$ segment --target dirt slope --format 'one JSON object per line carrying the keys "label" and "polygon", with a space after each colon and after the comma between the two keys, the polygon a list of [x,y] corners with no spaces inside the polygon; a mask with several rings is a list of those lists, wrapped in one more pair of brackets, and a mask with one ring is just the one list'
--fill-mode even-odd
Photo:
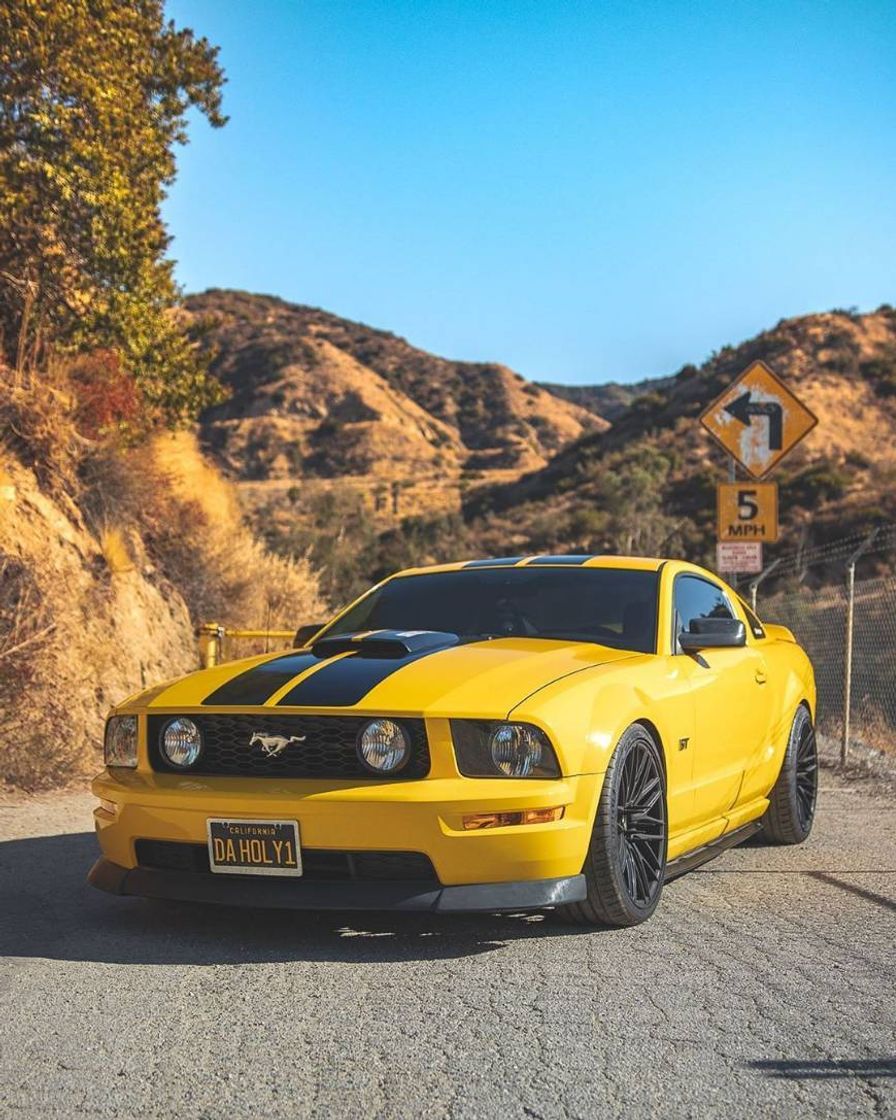
{"label": "dirt slope", "polygon": [[[196,667],[196,649],[189,612],[184,599],[150,561],[138,535],[128,535],[126,559],[113,567],[77,505],[43,492],[33,472],[7,458],[4,473],[16,496],[0,505],[0,647],[6,646],[0,665],[0,779],[33,788],[68,780],[98,763],[103,721],[107,708],[138,689]],[[21,641],[21,657],[9,650]]]}
{"label": "dirt slope", "polygon": [[[277,629],[297,626],[325,614],[316,575],[306,563],[271,555],[246,526],[232,488],[200,454],[193,433],[161,434],[136,445],[91,442],[78,436],[63,393],[45,386],[39,391],[7,388],[0,373],[0,783],[33,789],[65,784],[98,768],[104,718],[109,708],[134,692],[198,667],[195,625],[201,621]],[[232,657],[252,649],[232,649]]]}

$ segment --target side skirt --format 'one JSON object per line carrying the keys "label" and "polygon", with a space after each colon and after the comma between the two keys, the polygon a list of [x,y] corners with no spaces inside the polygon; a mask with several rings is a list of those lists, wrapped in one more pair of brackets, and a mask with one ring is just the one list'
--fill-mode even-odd
{"label": "side skirt", "polygon": [[761,822],[753,821],[728,833],[724,834],[708,844],[680,856],[666,865],[664,881],[668,882],[693,869],[719,856],[729,849],[741,843],[761,829]]}

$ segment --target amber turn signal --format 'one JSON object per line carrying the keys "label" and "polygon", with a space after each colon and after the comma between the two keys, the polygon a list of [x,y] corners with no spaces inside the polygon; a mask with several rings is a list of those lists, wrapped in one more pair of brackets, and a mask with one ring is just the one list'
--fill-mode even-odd
{"label": "amber turn signal", "polygon": [[546,823],[562,819],[564,813],[564,806],[534,809],[520,811],[483,813],[463,817],[463,826],[465,830],[474,830],[527,824]]}

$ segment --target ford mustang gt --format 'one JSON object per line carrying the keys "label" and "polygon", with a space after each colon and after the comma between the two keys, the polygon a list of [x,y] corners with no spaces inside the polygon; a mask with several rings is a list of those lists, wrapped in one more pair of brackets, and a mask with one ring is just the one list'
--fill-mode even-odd
{"label": "ford mustang gt", "polygon": [[800,844],[811,831],[816,801],[815,690],[812,664],[786,628],[762,623],[730,587],[709,572],[681,561],[599,556],[537,556],[482,560],[404,571],[377,585],[327,624],[300,630],[295,650],[215,666],[146,690],[116,707],[106,725],[104,770],[93,782],[101,857],[90,872],[90,883],[111,893],[236,904],[321,909],[513,910],[550,907],[579,922],[628,927],[653,914],[665,882],[758,831],[772,844]]}

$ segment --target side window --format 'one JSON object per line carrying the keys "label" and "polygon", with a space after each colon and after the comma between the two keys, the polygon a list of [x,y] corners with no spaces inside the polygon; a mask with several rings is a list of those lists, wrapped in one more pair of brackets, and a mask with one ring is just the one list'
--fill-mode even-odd
{"label": "side window", "polygon": [[678,651],[678,634],[684,630],[689,630],[692,619],[709,618],[727,618],[732,619],[736,617],[723,590],[716,585],[697,576],[681,575],[676,578],[674,586],[674,615],[673,648]]}

